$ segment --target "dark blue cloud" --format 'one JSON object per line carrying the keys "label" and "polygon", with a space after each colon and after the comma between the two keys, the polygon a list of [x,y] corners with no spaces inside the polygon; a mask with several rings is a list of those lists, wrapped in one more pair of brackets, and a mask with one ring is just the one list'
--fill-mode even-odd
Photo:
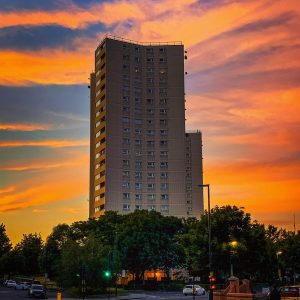
{"label": "dark blue cloud", "polygon": [[70,50],[74,49],[74,39],[80,37],[96,38],[97,35],[105,30],[105,26],[101,24],[94,24],[84,29],[72,29],[61,26],[56,25],[38,26],[15,26],[0,28],[0,49],[27,50],[37,50],[47,48],[55,48],[59,47],[66,48]]}
{"label": "dark blue cloud", "polygon": [[[47,137],[89,137],[89,89],[83,85],[67,85],[63,86],[57,85],[50,85],[48,86],[16,87],[0,87],[0,117],[1,123],[29,123],[48,124],[53,125],[54,130],[47,133]],[[45,133],[43,131],[39,132],[23,132],[25,133],[16,132],[0,131],[0,140],[19,139],[41,139]]]}
{"label": "dark blue cloud", "polygon": [[67,9],[72,3],[80,7],[86,8],[96,3],[108,2],[110,1],[94,0],[71,0],[67,1],[63,0],[0,0],[0,11],[11,11],[30,10],[34,11],[35,10],[48,10]]}

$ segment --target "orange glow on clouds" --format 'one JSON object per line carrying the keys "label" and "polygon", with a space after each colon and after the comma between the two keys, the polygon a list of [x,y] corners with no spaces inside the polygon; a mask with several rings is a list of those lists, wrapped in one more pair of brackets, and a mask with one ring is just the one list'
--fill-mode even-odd
{"label": "orange glow on clouds", "polygon": [[[67,162],[61,162],[57,165],[45,164],[24,167],[20,167],[20,170],[33,170],[38,169],[44,171],[31,175],[28,180],[23,180],[0,190],[1,194],[1,202],[0,213],[48,204],[57,202],[87,193],[88,175],[88,157],[80,155],[78,156],[74,156]],[[74,176],[74,167],[78,171],[76,176]],[[9,170],[19,170],[13,167]],[[84,170],[83,172],[79,170]]]}
{"label": "orange glow on clouds", "polygon": [[36,124],[24,124],[4,123],[0,123],[0,130],[4,130],[19,131],[33,131],[42,130],[46,130],[50,129],[50,125]]}
{"label": "orange glow on clouds", "polygon": [[39,141],[8,141],[0,142],[0,148],[3,147],[14,147],[33,146],[38,146],[55,148],[68,147],[89,146],[89,140],[43,140]]}

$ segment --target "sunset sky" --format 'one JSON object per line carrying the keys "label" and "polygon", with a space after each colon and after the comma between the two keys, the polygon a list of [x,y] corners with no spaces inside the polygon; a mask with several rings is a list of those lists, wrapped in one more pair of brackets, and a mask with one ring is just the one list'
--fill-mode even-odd
{"label": "sunset sky", "polygon": [[89,100],[88,79],[93,67],[94,50],[107,33],[140,42],[182,41],[188,53],[185,63],[186,73],[186,107],[187,129],[200,129],[203,135],[204,181],[211,185],[211,199],[213,205],[231,204],[244,207],[258,222],[293,229],[293,213],[300,228],[300,0],[124,0],[110,1],[88,0],[0,0],[0,223],[4,223],[13,243],[20,241],[23,233],[40,232],[45,239],[54,225],[88,219],[89,133]]}

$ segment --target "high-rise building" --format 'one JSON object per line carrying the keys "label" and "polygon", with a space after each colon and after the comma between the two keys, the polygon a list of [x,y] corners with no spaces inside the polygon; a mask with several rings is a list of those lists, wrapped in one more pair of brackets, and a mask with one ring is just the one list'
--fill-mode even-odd
{"label": "high-rise building", "polygon": [[95,50],[95,73],[91,73],[90,84],[91,99],[90,156],[90,217],[97,217],[110,210],[126,213],[139,209],[155,210],[165,215],[184,217],[192,216],[199,217],[203,212],[203,194],[198,185],[202,183],[202,145],[200,132],[185,133],[184,46],[180,43],[139,43],[113,37],[106,37]]}

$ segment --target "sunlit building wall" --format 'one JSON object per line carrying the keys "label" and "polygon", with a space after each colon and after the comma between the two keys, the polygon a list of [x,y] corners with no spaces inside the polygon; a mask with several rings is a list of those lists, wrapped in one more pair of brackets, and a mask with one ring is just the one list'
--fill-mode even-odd
{"label": "sunlit building wall", "polygon": [[95,73],[91,74],[90,90],[91,94],[90,161],[90,217],[97,217],[110,210],[126,213],[132,212],[137,209],[155,210],[163,214],[181,217],[193,216],[198,217],[203,213],[203,194],[198,185],[202,183],[202,145],[200,132],[185,133],[184,48],[180,42],[142,44],[112,37],[106,37],[95,50]]}

